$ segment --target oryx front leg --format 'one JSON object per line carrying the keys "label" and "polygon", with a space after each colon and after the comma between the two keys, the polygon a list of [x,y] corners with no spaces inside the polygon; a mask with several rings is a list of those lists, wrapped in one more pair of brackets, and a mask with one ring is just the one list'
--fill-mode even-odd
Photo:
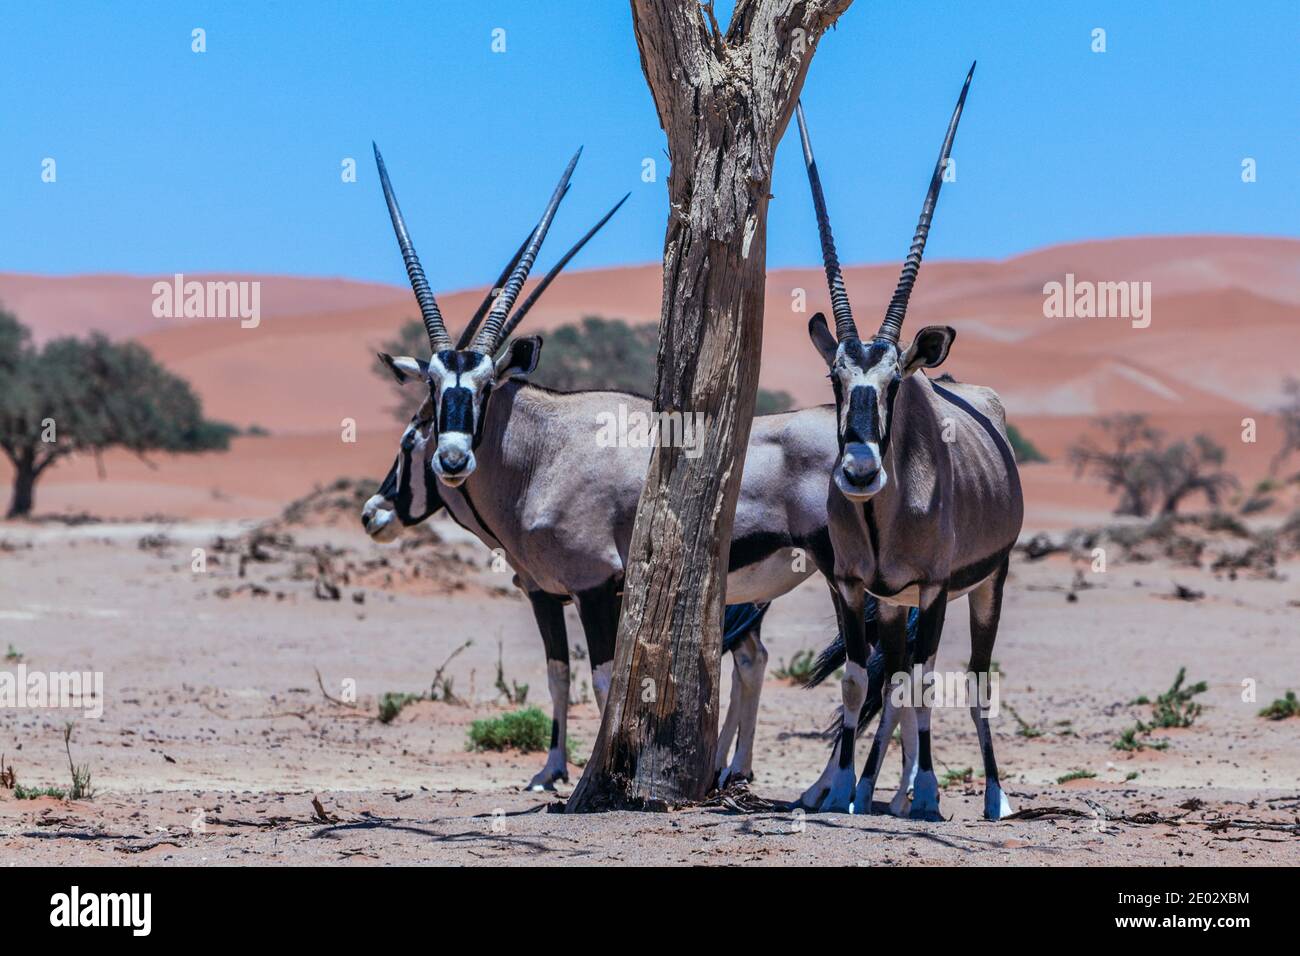
{"label": "oryx front leg", "polygon": [[938,782],[932,765],[931,738],[932,709],[929,703],[933,696],[930,677],[941,638],[946,611],[947,597],[946,589],[922,589],[920,610],[917,623],[917,635],[914,658],[922,663],[919,699],[916,716],[918,744],[917,751],[917,770],[909,813],[911,819],[942,821],[939,806],[940,796]]}
{"label": "oryx front leg", "polygon": [[528,596],[546,649],[548,689],[551,699],[553,714],[550,746],[545,766],[529,782],[527,790],[554,790],[556,781],[568,782],[567,763],[567,715],[570,679],[569,654],[562,599],[540,592],[530,592]]}
{"label": "oryx front leg", "polygon": [[857,725],[868,690],[867,660],[869,649],[867,645],[863,613],[865,591],[861,581],[848,580],[839,583],[834,595],[839,626],[845,637],[846,660],[842,685],[842,703],[839,740],[833,759],[835,766],[829,777],[827,791],[818,809],[825,812],[849,812],[854,800],[855,783],[854,750]]}
{"label": "oryx front leg", "polygon": [[994,686],[991,682],[990,667],[1000,618],[1003,589],[1009,565],[1005,563],[992,577],[979,585],[969,596],[971,641],[970,671],[976,675],[976,693],[970,711],[978,736],[985,773],[984,817],[996,821],[1014,812],[1000,785],[989,722],[989,713]]}
{"label": "oryx front leg", "polygon": [[612,681],[612,663],[621,605],[617,579],[611,579],[607,584],[576,594],[575,599],[588,646],[592,675],[593,690],[599,710],[603,715]]}
{"label": "oryx front leg", "polygon": [[877,610],[876,633],[881,648],[883,663],[882,712],[876,735],[854,795],[855,813],[871,814],[876,780],[882,767],[894,730],[900,718],[902,709],[895,690],[895,678],[905,667],[907,608],[881,603]]}
{"label": "oryx front leg", "polygon": [[[755,627],[732,650],[734,665],[731,700],[718,747],[718,764],[717,787],[722,788],[731,780],[751,780],[753,776],[752,761],[757,716],[768,654],[760,638],[759,630]],[[730,747],[732,734],[736,734],[736,748],[730,764],[726,765],[727,751]]]}

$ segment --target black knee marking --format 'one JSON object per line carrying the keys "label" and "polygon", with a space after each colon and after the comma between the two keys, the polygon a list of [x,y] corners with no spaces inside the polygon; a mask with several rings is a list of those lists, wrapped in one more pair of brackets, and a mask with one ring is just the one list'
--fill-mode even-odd
{"label": "black knee marking", "polygon": [[880,757],[880,749],[881,745],[879,737],[874,739],[864,770],[864,776],[872,780],[876,777],[877,763]]}
{"label": "black knee marking", "polygon": [[920,730],[918,736],[919,741],[918,760],[918,767],[921,772],[932,772],[931,743],[931,732],[928,730]]}
{"label": "black knee marking", "polygon": [[938,649],[946,613],[947,596],[941,593],[929,606],[920,610],[917,625],[917,635],[914,655],[916,663],[925,663]]}
{"label": "black knee marking", "polygon": [[550,749],[553,750],[559,746],[559,722],[553,719],[551,726],[551,732]]}
{"label": "black knee marking", "polygon": [[565,664],[569,664],[569,651],[564,614],[564,602],[562,598],[540,591],[528,592],[528,596],[543,643],[548,661],[554,661]]}
{"label": "black knee marking", "polygon": [[980,717],[981,731],[980,736],[983,746],[981,747],[986,783],[998,780],[998,771],[992,744],[991,732],[987,718]]}
{"label": "black knee marking", "polygon": [[587,641],[592,669],[613,660],[619,618],[621,609],[621,598],[619,594],[619,583],[615,578],[605,584],[575,595],[579,614]]}
{"label": "black knee marking", "polygon": [[854,759],[854,729],[842,726],[841,732],[838,762],[839,769],[852,768]]}
{"label": "black knee marking", "polygon": [[831,590],[837,615],[837,620],[840,631],[844,636],[846,659],[850,662],[864,668],[866,667],[869,648],[867,644],[864,618],[861,605],[855,608],[844,600],[838,588],[832,586]]}

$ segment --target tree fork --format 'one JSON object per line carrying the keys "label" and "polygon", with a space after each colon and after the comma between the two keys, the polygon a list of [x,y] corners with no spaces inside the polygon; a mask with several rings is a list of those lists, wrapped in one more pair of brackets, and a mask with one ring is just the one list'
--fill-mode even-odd
{"label": "tree fork", "polygon": [[656,411],[705,414],[703,453],[692,461],[678,448],[658,447],[653,451],[630,546],[610,692],[594,752],[567,807],[570,812],[616,809],[657,809],[701,799],[711,785],[718,719],[722,621],[730,538],[758,384],[764,297],[767,211],[774,151],[787,126],[818,40],[852,0],[738,0],[725,35],[713,20],[712,5],[692,0],[631,0],[633,20],[645,75],[667,138],[671,163],[655,406]]}

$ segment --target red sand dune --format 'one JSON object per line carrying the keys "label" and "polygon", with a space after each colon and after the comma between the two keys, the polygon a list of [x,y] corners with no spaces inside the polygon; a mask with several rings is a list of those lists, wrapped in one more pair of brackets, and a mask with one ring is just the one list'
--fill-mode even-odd
{"label": "red sand dune", "polygon": [[[928,262],[913,296],[908,325],[950,323],[959,333],[946,372],[998,388],[1013,419],[1055,462],[1025,470],[1031,522],[1056,524],[1070,514],[1103,512],[1109,502],[1101,489],[1075,481],[1060,457],[1093,415],[1142,411],[1173,435],[1209,430],[1229,449],[1231,467],[1251,479],[1262,475],[1279,439],[1269,411],[1280,402],[1283,377],[1300,373],[1300,241],[1243,237],[1174,237],[1101,241],[1053,247],[1002,261]],[[109,480],[99,482],[88,462],[61,463],[38,487],[39,510],[84,509],[108,514],[259,515],[275,512],[287,499],[339,474],[383,476],[396,435],[390,386],[372,373],[374,350],[417,310],[408,288],[333,279],[221,276],[221,280],[261,278],[262,324],[247,330],[231,319],[156,319],[151,312],[153,277],[91,276],[65,278],[0,275],[0,303],[33,328],[39,339],[98,328],[115,337],[135,337],[195,386],[212,418],[270,429],[273,438],[240,439],[229,454],[163,459],[155,472],[127,456],[108,456]],[[828,306],[823,274],[813,267],[769,272],[762,383],[791,393],[801,405],[831,401],[823,365],[806,338],[807,315]],[[590,313],[648,323],[659,318],[660,272],[657,264],[573,272],[558,280],[531,314],[524,330],[543,331]],[[1042,285],[1069,272],[1079,280],[1152,282],[1151,327],[1135,328],[1123,318],[1044,318]],[[861,329],[874,329],[897,279],[898,265],[848,267],[846,279]],[[482,290],[442,293],[438,299],[455,330],[473,310]],[[1259,445],[1240,443],[1241,418],[1260,419]],[[360,441],[349,446],[340,440],[340,422],[355,419]],[[791,308],[799,289],[806,294],[807,312]]]}

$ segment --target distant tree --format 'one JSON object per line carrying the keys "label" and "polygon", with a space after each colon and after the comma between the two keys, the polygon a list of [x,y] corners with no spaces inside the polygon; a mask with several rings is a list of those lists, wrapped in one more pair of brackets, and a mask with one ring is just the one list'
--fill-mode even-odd
{"label": "distant tree", "polygon": [[1150,452],[1159,445],[1160,433],[1148,424],[1145,416],[1138,414],[1120,414],[1098,418],[1096,424],[1105,437],[1105,445],[1099,444],[1087,436],[1068,450],[1068,458],[1075,467],[1077,476],[1089,471],[1102,479],[1111,493],[1120,492],[1120,501],[1114,513],[1121,515],[1145,516],[1150,510],[1156,480],[1151,467]]}
{"label": "distant tree", "polygon": [[1090,472],[1104,480],[1109,491],[1120,493],[1120,499],[1115,514],[1146,517],[1158,503],[1160,515],[1176,514],[1179,505],[1187,496],[1197,492],[1205,494],[1210,504],[1218,506],[1222,492],[1238,483],[1224,468],[1226,451],[1206,434],[1198,434],[1190,440],[1164,445],[1163,433],[1149,425],[1145,416],[1137,413],[1101,417],[1096,423],[1106,440],[1100,444],[1088,436],[1070,448],[1068,454],[1078,473]]}
{"label": "distant tree", "polygon": [[0,310],[0,446],[15,469],[8,518],[29,514],[33,506],[35,483],[52,463],[77,451],[98,456],[107,448],[122,447],[143,458],[149,451],[186,452],[227,448],[232,426],[203,419],[200,402],[187,383],[157,364],[147,350],[135,343],[113,343],[98,333],[87,340],[60,337],[38,348],[32,344],[30,333],[13,315]]}
{"label": "distant tree", "polygon": [[1016,462],[1021,464],[1043,462],[1048,461],[1047,457],[1013,425],[1007,424],[1007,436],[1012,448]]}
{"label": "distant tree", "polygon": [[1283,429],[1283,445],[1271,461],[1270,470],[1275,474],[1284,461],[1293,453],[1300,450],[1300,378],[1288,377],[1283,386],[1283,391],[1288,397],[1287,403],[1280,408],[1279,413]]}
{"label": "distant tree", "polygon": [[1222,469],[1227,456],[1224,449],[1205,434],[1198,434],[1189,441],[1179,441],[1152,454],[1152,468],[1161,499],[1160,514],[1165,515],[1175,514],[1180,503],[1186,496],[1198,492],[1204,493],[1211,506],[1217,506],[1222,492],[1239,484],[1235,478]]}
{"label": "distant tree", "polygon": [[[580,322],[562,325],[544,334],[545,344],[540,365],[530,378],[539,385],[561,391],[614,390],[647,395],[654,387],[658,341],[658,326],[652,323],[633,325],[621,319],[587,315]],[[401,327],[397,338],[385,343],[384,350],[390,354],[422,356],[428,347],[428,337],[421,320],[410,320]],[[382,362],[376,361],[375,372],[392,384],[397,403],[392,410],[396,418],[405,424],[411,413],[411,396],[393,379],[392,374]],[[793,399],[787,392],[759,389],[756,414],[771,414],[793,408]]]}

